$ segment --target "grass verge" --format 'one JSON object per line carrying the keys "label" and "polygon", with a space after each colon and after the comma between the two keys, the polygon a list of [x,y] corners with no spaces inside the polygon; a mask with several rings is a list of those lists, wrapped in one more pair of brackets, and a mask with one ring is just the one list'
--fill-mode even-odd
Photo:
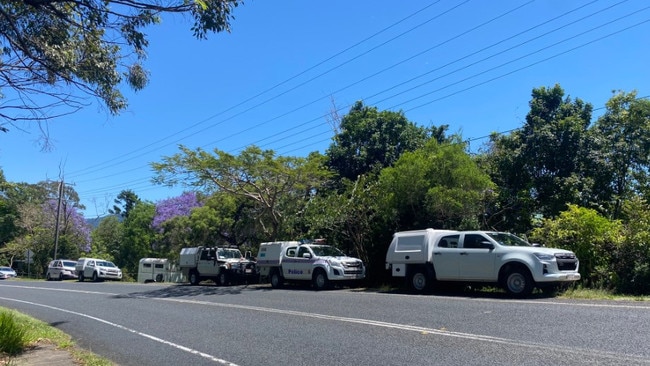
{"label": "grass verge", "polygon": [[[40,342],[47,342],[53,344],[60,349],[66,349],[80,365],[93,366],[104,366],[113,365],[110,361],[100,357],[88,351],[77,348],[69,335],[53,327],[46,323],[14,310],[0,307],[0,355],[0,365],[11,365],[13,357],[18,356],[23,352]],[[12,345],[5,350],[5,344]],[[10,331],[6,335],[4,331]],[[21,337],[16,338],[17,334]]]}

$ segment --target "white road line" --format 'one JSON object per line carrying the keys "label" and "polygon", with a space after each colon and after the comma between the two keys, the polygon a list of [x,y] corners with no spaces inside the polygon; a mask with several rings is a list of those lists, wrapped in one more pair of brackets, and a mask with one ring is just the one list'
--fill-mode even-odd
{"label": "white road line", "polygon": [[190,348],[144,333],[138,331],[109,321],[86,314],[55,307],[43,304],[20,300],[0,297],[1,300],[12,301],[37,306],[72,314],[90,319],[124,330],[149,339],[175,348],[207,359],[223,365],[234,366],[238,366],[236,364]]}
{"label": "white road line", "polygon": [[523,347],[554,351],[562,351],[567,353],[608,358],[619,361],[623,360],[646,363],[650,364],[650,359],[643,357],[598,350],[575,348],[563,346],[521,341],[504,338],[475,334],[449,331],[418,326],[355,318],[344,317],[297,311],[232,304],[217,303],[205,301],[167,298],[161,298],[141,297],[143,298],[163,301],[184,303],[225,308],[240,309],[261,312],[274,313],[293,317],[297,316],[365,325],[417,332],[424,335],[431,334],[442,336],[458,338]]}

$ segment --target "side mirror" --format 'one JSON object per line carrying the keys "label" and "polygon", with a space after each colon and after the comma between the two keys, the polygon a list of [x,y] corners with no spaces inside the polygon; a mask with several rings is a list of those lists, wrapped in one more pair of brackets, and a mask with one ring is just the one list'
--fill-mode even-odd
{"label": "side mirror", "polygon": [[312,257],[310,253],[303,253],[303,256],[301,257],[306,258],[310,258]]}
{"label": "side mirror", "polygon": [[480,248],[482,248],[492,250],[495,248],[493,243],[492,243],[488,241],[484,241],[480,243]]}

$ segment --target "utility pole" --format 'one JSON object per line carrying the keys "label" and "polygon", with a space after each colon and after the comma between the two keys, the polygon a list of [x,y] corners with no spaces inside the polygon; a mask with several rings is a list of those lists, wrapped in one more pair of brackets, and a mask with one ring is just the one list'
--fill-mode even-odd
{"label": "utility pole", "polygon": [[55,235],[54,240],[55,244],[54,253],[53,259],[56,260],[57,258],[58,247],[59,235],[59,230],[60,212],[62,203],[63,195],[64,182],[62,178],[59,184],[58,201],[57,206],[55,224]]}

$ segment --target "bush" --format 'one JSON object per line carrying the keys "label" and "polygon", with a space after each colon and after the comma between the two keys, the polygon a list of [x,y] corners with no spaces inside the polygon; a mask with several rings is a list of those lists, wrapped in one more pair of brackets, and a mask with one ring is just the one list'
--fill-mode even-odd
{"label": "bush", "polygon": [[11,355],[15,355],[23,351],[25,344],[25,329],[19,326],[13,315],[8,312],[0,312],[0,352]]}

